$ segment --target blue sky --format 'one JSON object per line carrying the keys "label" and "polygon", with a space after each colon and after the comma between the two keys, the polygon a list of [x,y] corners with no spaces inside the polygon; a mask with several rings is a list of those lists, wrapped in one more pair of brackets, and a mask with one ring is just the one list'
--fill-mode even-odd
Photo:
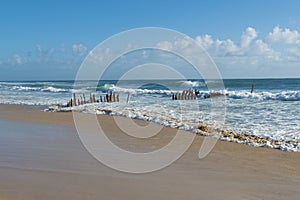
{"label": "blue sky", "polygon": [[100,1],[63,1],[53,0],[36,1],[30,0],[24,1],[2,0],[0,10],[1,39],[0,46],[0,80],[27,80],[74,79],[76,72],[87,53],[99,43],[114,34],[133,28],[153,26],[173,29],[183,33],[197,40],[208,52],[214,60],[225,78],[264,77],[300,77],[300,1],[294,0],[254,0],[250,1],[232,0],[200,0],[192,1],[158,0]]}

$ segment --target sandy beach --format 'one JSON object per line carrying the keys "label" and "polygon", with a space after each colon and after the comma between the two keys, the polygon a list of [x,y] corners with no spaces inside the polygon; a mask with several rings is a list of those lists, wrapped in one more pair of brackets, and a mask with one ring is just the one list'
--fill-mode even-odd
{"label": "sandy beach", "polygon": [[[300,154],[272,149],[253,147],[229,142],[219,141],[212,151],[206,158],[199,160],[198,152],[204,137],[197,136],[194,142],[187,152],[178,160],[168,167],[156,172],[139,175],[127,174],[110,169],[93,158],[86,150],[81,143],[75,129],[73,120],[72,113],[44,113],[41,108],[33,108],[11,105],[0,105],[0,123],[1,127],[0,138],[0,199],[6,200],[15,199],[29,200],[78,199],[120,199],[124,200],[143,199],[238,199],[298,199],[300,194]],[[158,148],[162,146],[172,139],[176,130],[169,128],[163,128],[162,132],[147,140],[133,139],[123,133],[115,124],[113,117],[105,115],[99,115],[99,122],[111,140],[122,148],[139,151]],[[141,126],[147,122],[135,120]]]}

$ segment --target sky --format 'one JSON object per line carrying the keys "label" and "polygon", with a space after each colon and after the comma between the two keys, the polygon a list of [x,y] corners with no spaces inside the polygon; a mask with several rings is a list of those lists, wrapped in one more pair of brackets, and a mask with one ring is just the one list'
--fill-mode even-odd
{"label": "sky", "polygon": [[84,59],[95,46],[113,35],[133,28],[150,27],[161,27],[175,30],[187,35],[192,38],[206,50],[216,64],[224,78],[283,78],[300,77],[300,0],[253,0],[249,1],[233,0],[197,0],[193,1],[159,0],[94,0],[76,1],[52,0],[34,1],[0,0],[0,80],[69,80],[74,79],[77,71]]}

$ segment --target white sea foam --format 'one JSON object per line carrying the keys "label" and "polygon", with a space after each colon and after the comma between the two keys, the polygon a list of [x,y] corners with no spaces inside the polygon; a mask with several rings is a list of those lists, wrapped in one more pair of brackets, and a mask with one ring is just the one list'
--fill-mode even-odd
{"label": "white sea foam", "polygon": [[264,91],[260,91],[252,93],[248,91],[243,90],[237,91],[231,91],[226,90],[222,91],[213,91],[219,93],[226,95],[228,98],[239,99],[245,99],[245,98],[261,100],[270,100],[289,101],[300,101],[300,91],[277,91],[270,92]]}
{"label": "white sea foam", "polygon": [[181,87],[188,88],[193,87],[197,87],[204,86],[206,85],[202,82],[196,81],[180,81]]}
{"label": "white sea foam", "polygon": [[23,91],[36,91],[41,90],[41,88],[35,87],[21,86],[14,86],[10,89],[14,90]]}
{"label": "white sea foam", "polygon": [[135,88],[137,89],[130,88],[126,88],[115,86],[113,85],[110,89],[116,92],[120,92],[134,94],[159,94],[172,95],[170,94],[178,92],[180,91],[170,90],[157,90],[143,89]]}
{"label": "white sea foam", "polygon": [[23,91],[35,91],[50,92],[56,93],[61,92],[68,92],[70,91],[66,89],[56,88],[51,86],[43,88],[39,87],[35,87],[23,86],[14,86],[10,89],[12,90]]}
{"label": "white sea foam", "polygon": [[[121,116],[129,118],[138,119],[155,123],[168,127],[180,129],[188,131],[193,131],[199,124],[204,122],[208,122],[207,119],[194,117],[190,116],[182,116],[181,113],[176,110],[164,109],[163,102],[161,107],[158,106],[146,107],[124,106],[124,104],[114,103],[100,103],[96,104],[87,104],[74,107],[70,108],[57,108],[57,110],[53,109],[47,110],[52,112],[55,111],[59,111],[64,112],[73,110],[86,113],[99,114],[107,114],[117,116]],[[263,138],[270,138],[270,141],[264,144],[253,141],[224,138],[221,137],[222,140],[230,141],[234,141],[240,143],[256,146],[279,149],[285,151],[291,151],[300,152],[300,144],[300,140],[294,137],[285,137],[283,136],[279,137],[273,136],[270,134],[256,134]],[[290,144],[284,141],[289,141],[294,140],[299,141],[299,142],[294,144]],[[210,127],[211,126],[215,128],[215,129],[220,128],[215,124],[211,123]],[[278,144],[271,143],[272,140],[279,140]]]}
{"label": "white sea foam", "polygon": [[56,93],[63,92],[68,92],[69,90],[59,88],[51,87],[52,86],[45,88],[41,89],[41,91],[46,92],[52,92]]}

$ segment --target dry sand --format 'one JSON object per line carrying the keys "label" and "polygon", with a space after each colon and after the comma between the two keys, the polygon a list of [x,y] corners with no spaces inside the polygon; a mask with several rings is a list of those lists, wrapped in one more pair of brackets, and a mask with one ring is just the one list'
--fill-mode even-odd
{"label": "dry sand", "polygon": [[[59,199],[105,199],[140,200],[147,199],[151,200],[166,199],[276,199],[299,199],[300,193],[300,153],[283,152],[278,150],[254,147],[234,143],[219,141],[213,150],[206,158],[199,160],[197,155],[204,137],[197,136],[194,142],[187,152],[178,160],[170,166],[160,171],[139,175],[123,173],[113,170],[96,161],[82,146],[75,130],[71,113],[45,113],[38,109],[34,109],[20,106],[0,105],[0,122],[1,127],[0,142],[0,199],[48,200]],[[136,150],[159,148],[172,139],[176,130],[164,127],[161,133],[147,140],[133,139],[124,134],[115,124],[112,116],[99,116],[100,123],[113,142],[124,148]],[[138,124],[145,124],[145,122],[136,120]]]}

